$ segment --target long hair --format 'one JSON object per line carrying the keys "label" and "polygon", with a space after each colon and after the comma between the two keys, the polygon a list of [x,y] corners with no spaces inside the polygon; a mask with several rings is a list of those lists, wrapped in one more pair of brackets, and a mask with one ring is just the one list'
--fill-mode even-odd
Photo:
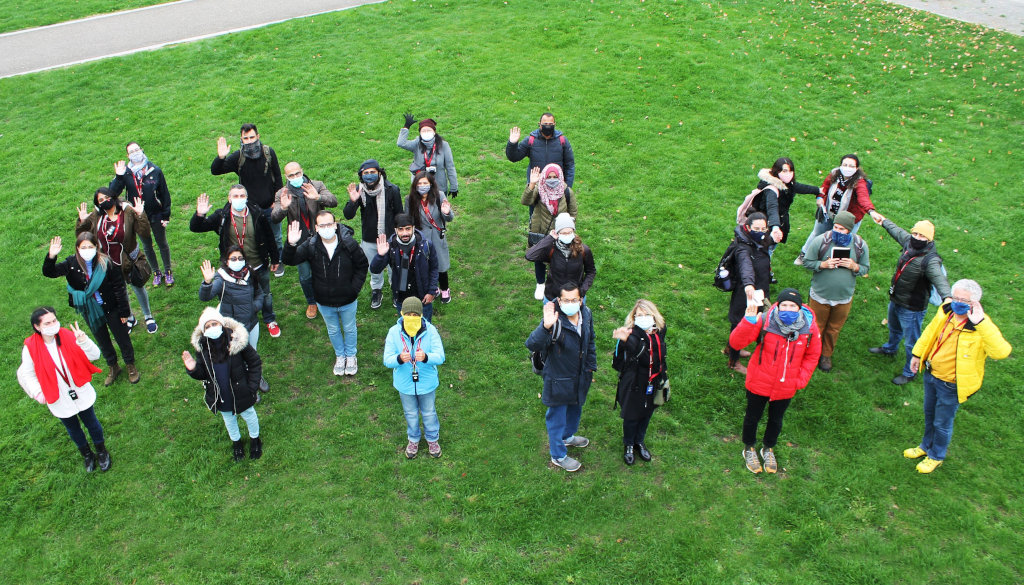
{"label": "long hair", "polygon": [[651,314],[654,318],[656,327],[660,331],[665,331],[665,320],[654,303],[646,299],[640,298],[627,315],[625,322],[625,326],[631,328],[634,326],[635,315],[638,309],[642,310],[647,314]]}
{"label": "long hair", "polygon": [[773,177],[779,178],[779,173],[782,172],[784,165],[788,165],[794,174],[794,182],[795,180],[795,166],[792,160],[787,157],[780,157],[773,164],[769,172]]}
{"label": "long hair", "polygon": [[[848,179],[844,179],[844,182],[848,185],[855,186],[859,180],[866,179],[866,175],[860,165],[859,157],[854,154],[846,154],[840,158],[840,167],[844,159],[853,159],[857,164],[857,171]],[[830,172],[829,177],[830,182],[834,184],[842,178],[842,177],[838,166]]]}
{"label": "long hair", "polygon": [[95,208],[99,211],[98,196],[101,194],[114,201],[114,208],[118,214],[122,212],[122,208],[119,195],[113,195],[110,189],[106,187],[101,187],[95,190],[93,200]]}
{"label": "long hair", "polygon": [[[421,226],[422,201],[426,200],[428,204],[439,204],[440,195],[434,175],[425,171],[420,171],[415,174],[413,179],[409,194],[408,214],[413,218],[413,226],[419,230]],[[421,178],[426,178],[430,184],[430,190],[425,197],[417,192],[417,185]]]}
{"label": "long hair", "polygon": [[84,267],[84,261],[79,253],[79,247],[82,242],[87,241],[91,242],[95,247],[97,254],[94,260],[94,265],[99,265],[108,268],[109,257],[101,250],[96,234],[91,231],[84,231],[77,236],[75,246],[75,255],[79,262]]}

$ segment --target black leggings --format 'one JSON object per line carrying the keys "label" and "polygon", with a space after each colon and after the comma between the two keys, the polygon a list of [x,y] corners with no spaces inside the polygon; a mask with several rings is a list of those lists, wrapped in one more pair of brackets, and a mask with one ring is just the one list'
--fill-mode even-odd
{"label": "black leggings", "polygon": [[112,367],[118,363],[117,356],[111,338],[111,332],[121,352],[121,356],[125,364],[135,364],[134,350],[127,325],[121,322],[120,318],[114,310],[105,314],[105,323],[96,328],[89,327],[107,364]]}
{"label": "black leggings", "polygon": [[790,404],[791,399],[769,401],[768,397],[754,394],[747,389],[747,406],[742,429],[742,440],[745,446],[754,447],[756,440],[756,431],[766,405],[768,405],[768,418],[762,443],[764,448],[774,448],[782,428],[784,414]]}
{"label": "black leggings", "polygon": [[632,420],[623,419],[623,445],[626,446],[636,445],[644,442],[649,423],[654,410],[652,410],[643,418]]}
{"label": "black leggings", "polygon": [[448,272],[447,271],[443,272],[439,272],[438,277],[438,288],[443,291],[448,289],[449,287]]}

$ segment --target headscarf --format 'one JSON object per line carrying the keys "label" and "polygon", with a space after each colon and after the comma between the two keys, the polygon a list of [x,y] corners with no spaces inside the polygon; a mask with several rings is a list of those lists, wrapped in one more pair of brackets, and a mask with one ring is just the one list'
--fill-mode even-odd
{"label": "headscarf", "polygon": [[[556,214],[558,206],[558,200],[562,198],[567,186],[564,180],[563,172],[560,166],[554,163],[550,163],[543,168],[538,186],[538,192],[541,200],[549,209],[552,215]],[[548,175],[551,171],[555,172],[559,180],[559,184],[553,188],[548,188],[545,182]]]}

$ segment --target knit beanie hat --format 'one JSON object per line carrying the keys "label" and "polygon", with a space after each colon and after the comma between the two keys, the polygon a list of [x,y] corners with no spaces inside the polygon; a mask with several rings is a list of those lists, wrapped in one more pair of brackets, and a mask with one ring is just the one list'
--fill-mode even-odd
{"label": "knit beanie hat", "polygon": [[560,232],[562,229],[569,228],[575,229],[575,224],[574,220],[570,214],[566,213],[562,213],[557,216],[555,220],[555,224],[554,228],[556,233]]}
{"label": "knit beanie hat", "polygon": [[419,299],[411,295],[404,300],[401,306],[401,314],[411,314],[423,315],[423,304]]}
{"label": "knit beanie hat", "polygon": [[852,232],[856,221],[854,215],[848,211],[840,211],[835,215],[834,224],[845,227],[848,231]]}
{"label": "knit beanie hat", "polygon": [[935,229],[933,224],[927,220],[921,220],[914,225],[911,231],[913,233],[917,233],[925,237],[929,241],[934,241],[934,235]]}
{"label": "knit beanie hat", "polygon": [[428,127],[436,131],[436,122],[432,119],[428,118],[419,122],[419,128],[421,131],[424,127]]}
{"label": "knit beanie hat", "polygon": [[198,324],[199,330],[204,330],[206,325],[210,321],[215,321],[223,325],[225,320],[222,314],[214,307],[206,307],[201,314]]}
{"label": "knit beanie hat", "polygon": [[794,288],[786,288],[779,292],[777,299],[777,304],[787,301],[795,302],[798,306],[802,306],[802,297],[799,291]]}
{"label": "knit beanie hat", "polygon": [[372,168],[380,170],[380,166],[377,160],[373,159],[369,159],[362,163],[359,169],[360,174],[367,169]]}

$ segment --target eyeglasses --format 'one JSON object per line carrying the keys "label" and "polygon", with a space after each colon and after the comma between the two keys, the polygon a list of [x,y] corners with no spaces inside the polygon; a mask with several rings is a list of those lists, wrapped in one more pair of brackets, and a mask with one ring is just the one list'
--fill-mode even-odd
{"label": "eyeglasses", "polygon": [[970,304],[973,300],[969,298],[963,298],[951,297],[953,301],[958,302],[960,302]]}

